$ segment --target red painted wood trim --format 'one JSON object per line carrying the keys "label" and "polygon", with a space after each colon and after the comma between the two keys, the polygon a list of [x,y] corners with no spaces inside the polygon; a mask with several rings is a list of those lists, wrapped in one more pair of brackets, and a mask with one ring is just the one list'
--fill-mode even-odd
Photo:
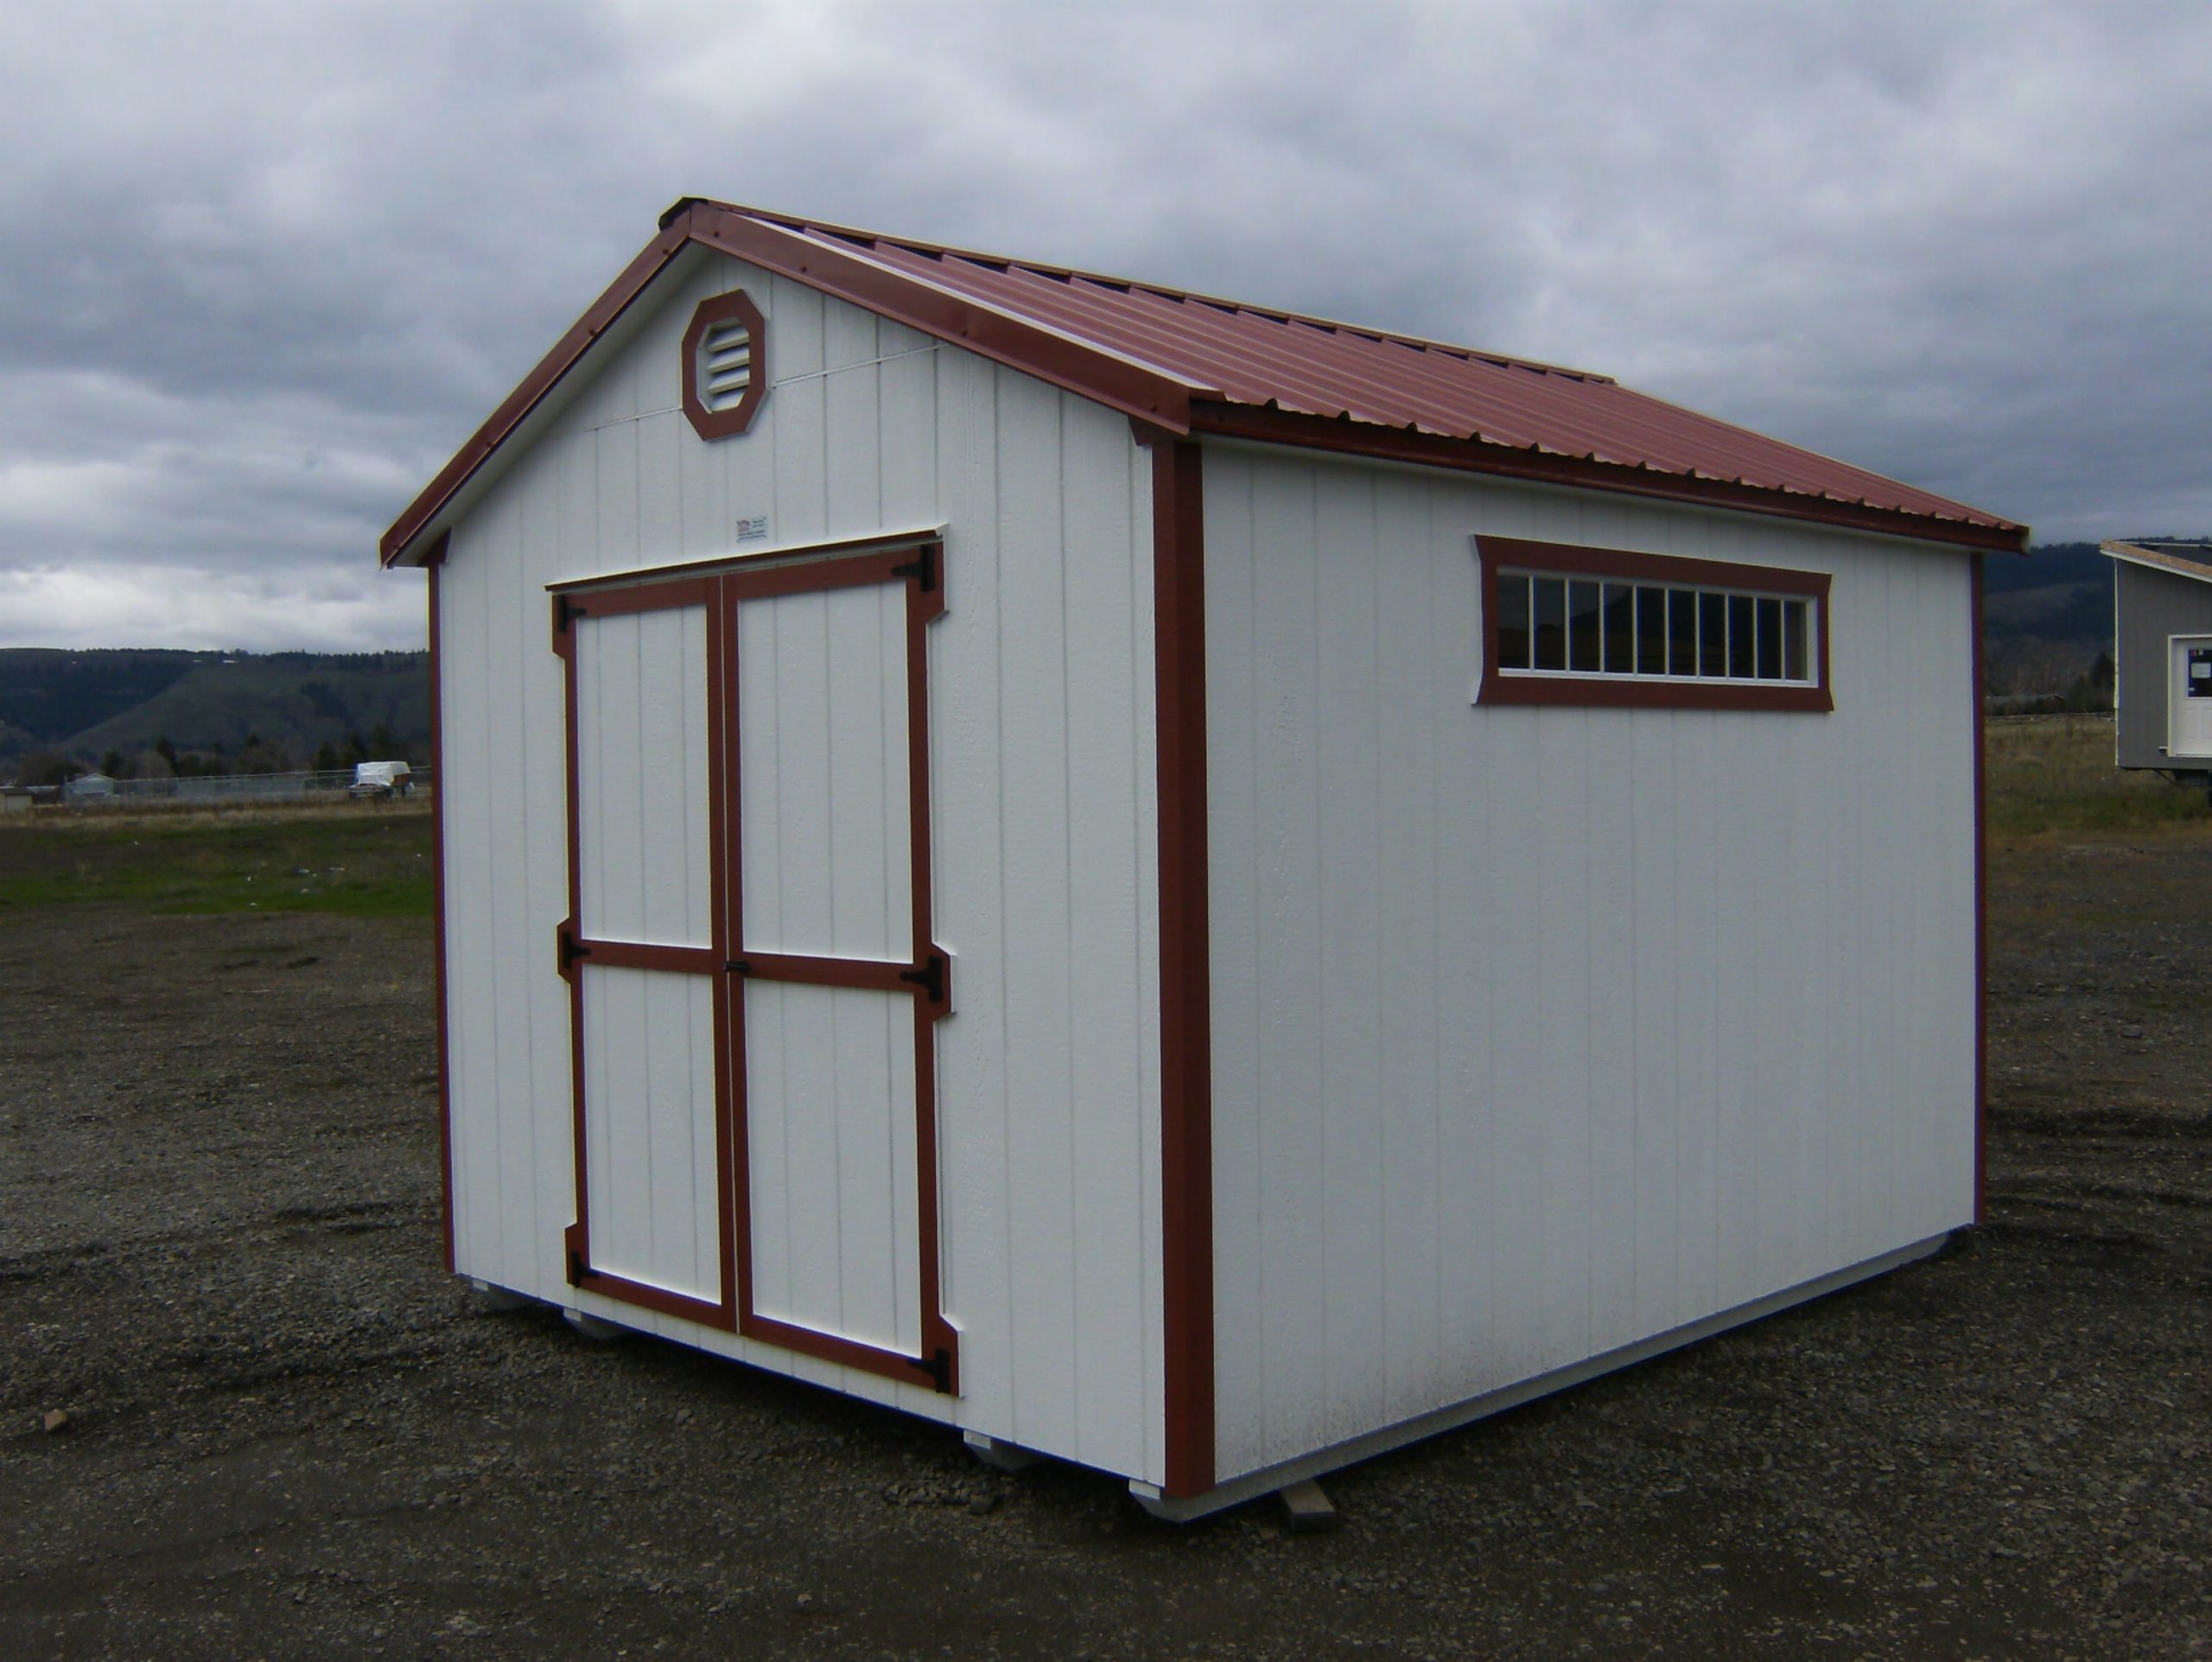
{"label": "red painted wood trim", "polygon": [[448,538],[442,533],[426,556],[432,827],[433,932],[436,1084],[441,1167],[441,1206],[443,1262],[448,1274],[455,1270],[451,1080],[446,923],[445,834],[445,777],[442,766],[442,725],[441,576],[448,549]]}
{"label": "red painted wood trim", "polygon": [[[944,1390],[959,1392],[959,1335],[943,1315],[938,1160],[935,1025],[950,1011],[950,958],[933,940],[930,825],[927,624],[944,612],[945,575],[942,543],[933,536],[822,557],[809,550],[782,551],[791,562],[726,571],[714,578],[728,644],[721,694],[734,707],[738,681],[736,610],[745,601],[893,583],[905,590],[906,609],[913,958],[906,963],[747,952],[743,946],[741,746],[738,721],[726,721],[717,748],[722,771],[718,793],[728,805],[718,844],[728,878],[726,891],[731,955],[748,977],[854,988],[912,997],[914,1009],[917,1217],[922,1354],[917,1357],[760,1315],[756,1308],[752,1256],[744,1003],[741,988],[732,997],[727,1026],[731,1036],[730,1107],[738,1230],[736,1247],[737,1329],[742,1336],[910,1384],[941,1388],[931,1360],[940,1350],[947,1358]],[[944,997],[933,1001],[915,978],[932,954],[944,962]]]}
{"label": "red painted wood trim", "polygon": [[379,540],[381,563],[391,565],[453,495],[511,434],[684,245],[687,239],[680,226],[664,228],[630,264],[511,392],[409,506]]}
{"label": "red painted wood trim", "polygon": [[842,553],[912,548],[941,541],[941,529],[890,534],[870,534],[797,545],[779,546],[753,552],[730,551],[704,558],[563,580],[545,585],[549,593],[578,593],[635,583],[693,576],[715,577],[726,572],[741,573],[749,569],[768,570],[789,561],[808,561]]}
{"label": "red painted wood trim", "polygon": [[1200,400],[1190,404],[1189,430],[1532,481],[1754,513],[1839,527],[2007,552],[2025,552],[2028,528],[1993,525],[1919,515],[1821,497],[1485,443],[1478,437],[1456,438],[1332,418]]}
{"label": "red painted wood trim", "polygon": [[1984,561],[1977,556],[1972,570],[1972,691],[1974,715],[1974,844],[1975,997],[1974,1222],[1979,1226],[1986,1221],[1986,1130],[1988,1111],[1988,970],[1986,708],[1984,650]]}
{"label": "red painted wood trim", "polygon": [[[742,434],[750,425],[768,389],[766,326],[761,313],[743,290],[735,290],[703,300],[696,309],[682,343],[682,407],[693,429],[702,440],[715,440]],[[750,365],[747,388],[736,404],[720,411],[707,409],[697,379],[700,345],[713,326],[733,320],[745,322],[749,335]]]}
{"label": "red painted wood trim", "polygon": [[588,952],[592,968],[626,969],[690,974],[721,974],[726,956],[718,946],[700,947],[617,940],[578,935],[578,946]]}
{"label": "red painted wood trim", "polygon": [[[707,701],[710,850],[717,847],[725,780],[720,768],[724,729],[721,693],[732,653],[714,578],[689,578],[590,592],[586,597],[563,593],[553,595],[552,646],[563,659],[569,863],[568,916],[556,932],[588,950],[564,969],[569,989],[572,1126],[575,1219],[564,1232],[568,1280],[581,1289],[731,1332],[738,1328],[734,1166],[737,1156],[731,1130],[731,998],[727,971],[728,910],[720,863],[709,860],[713,945],[707,949],[583,937],[581,928],[581,836],[575,618],[626,614],[701,605],[708,614],[702,694]],[[720,1300],[704,1300],[599,1270],[592,1262],[586,1120],[583,987],[588,969],[635,969],[710,975],[714,1005]]]}
{"label": "red painted wood trim", "polygon": [[1150,447],[1153,467],[1154,625],[1159,825],[1165,1438],[1165,1494],[1183,1499],[1211,1490],[1215,1481],[1215,1386],[1204,548],[1201,452],[1197,443],[1140,428],[1137,437]]}
{"label": "red painted wood trim", "polygon": [[[1828,713],[1834,710],[1829,646],[1830,574],[1478,534],[1475,539],[1480,566],[1483,663],[1478,704],[1484,705],[1544,705]],[[1499,571],[1508,567],[1648,583],[1718,586],[1803,596],[1815,602],[1818,634],[1819,682],[1809,686],[1688,678],[1609,680],[1566,673],[1506,674],[1498,665],[1497,588]]]}
{"label": "red painted wood trim", "polygon": [[815,238],[703,201],[692,201],[674,222],[690,239],[1036,377],[1130,416],[1180,430],[1186,426],[1190,392],[1188,384],[1040,325],[928,283]]}

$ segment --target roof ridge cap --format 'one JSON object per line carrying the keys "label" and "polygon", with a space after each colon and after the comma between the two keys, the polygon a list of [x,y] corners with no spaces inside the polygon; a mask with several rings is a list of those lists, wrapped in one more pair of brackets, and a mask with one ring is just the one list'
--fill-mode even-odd
{"label": "roof ridge cap", "polygon": [[772,223],[801,234],[813,233],[863,245],[888,244],[927,258],[951,258],[1015,268],[1039,275],[1142,291],[1177,303],[1197,302],[1271,321],[1357,334],[1414,349],[1574,379],[1597,385],[1618,385],[1618,379],[1606,373],[1465,344],[1448,341],[1170,285],[1150,280],[879,232],[708,197],[689,196],[680,199],[661,218],[664,229],[693,204]]}

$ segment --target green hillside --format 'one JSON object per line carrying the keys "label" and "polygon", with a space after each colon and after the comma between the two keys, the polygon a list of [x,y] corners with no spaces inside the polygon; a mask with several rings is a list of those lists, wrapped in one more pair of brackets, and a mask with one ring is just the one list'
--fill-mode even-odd
{"label": "green hillside", "polygon": [[234,757],[251,737],[289,752],[302,766],[325,742],[341,748],[349,735],[385,729],[412,760],[427,760],[429,728],[428,659],[424,652],[347,654],[138,652],[63,653],[15,649],[0,652],[0,777],[33,752],[57,752],[91,764],[116,751],[129,758],[166,739],[179,754],[220,752]]}

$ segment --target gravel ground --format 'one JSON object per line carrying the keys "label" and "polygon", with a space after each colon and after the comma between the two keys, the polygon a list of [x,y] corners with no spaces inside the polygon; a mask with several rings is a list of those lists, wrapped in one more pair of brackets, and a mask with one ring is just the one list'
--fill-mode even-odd
{"label": "gravel ground", "polygon": [[1181,1531],[1147,1519],[1110,1479],[1062,1468],[987,1473],[944,1431],[660,1344],[588,1344],[546,1313],[489,1314],[439,1269],[427,927],[313,915],[147,919],[102,909],[15,914],[0,939],[0,1657],[1218,1656],[2189,1657],[2212,1650],[2212,1468],[2207,1465],[2212,1192],[2206,1173],[2212,971],[2192,920],[2212,914],[2212,860],[2201,835],[2001,850],[1993,863],[1992,1223],[1922,1266],[1331,1479],[1342,1529],[1294,1537],[1265,1505]]}

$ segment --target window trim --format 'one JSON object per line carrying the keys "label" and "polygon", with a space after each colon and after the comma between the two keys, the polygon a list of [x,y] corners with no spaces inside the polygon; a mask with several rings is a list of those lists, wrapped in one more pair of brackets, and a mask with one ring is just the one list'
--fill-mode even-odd
{"label": "window trim", "polygon": [[[1765,710],[1807,713],[1832,712],[1829,573],[1478,534],[1473,539],[1481,570],[1482,672],[1477,704]],[[1528,568],[1544,574],[1808,599],[1813,602],[1817,678],[1809,684],[1551,670],[1503,670],[1499,662],[1498,574],[1506,568]]]}
{"label": "window trim", "polygon": [[[745,290],[739,288],[700,302],[682,341],[682,407],[699,438],[709,441],[743,434],[751,424],[768,388],[765,317]],[[750,374],[746,391],[737,403],[720,411],[707,408],[699,383],[698,370],[701,346],[711,328],[735,320],[747,325],[751,346]]]}

